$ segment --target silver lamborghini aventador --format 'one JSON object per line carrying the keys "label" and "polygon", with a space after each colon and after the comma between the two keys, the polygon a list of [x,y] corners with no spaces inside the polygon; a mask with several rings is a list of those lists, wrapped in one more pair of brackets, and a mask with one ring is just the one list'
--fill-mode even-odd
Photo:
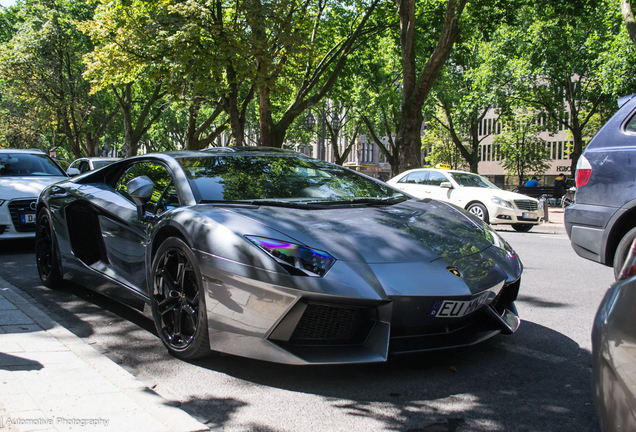
{"label": "silver lamborghini aventador", "polygon": [[36,251],[39,274],[45,286],[54,287],[68,279],[111,297],[153,317],[161,341],[174,356],[190,360],[214,351],[287,364],[318,364],[386,361],[388,355],[472,345],[500,333],[513,334],[520,324],[514,303],[518,295],[522,264],[510,246],[481,220],[448,203],[414,198],[382,182],[338,166],[288,151],[253,147],[227,147],[198,152],[168,152],[125,159],[103,168],[48,187],[41,193],[37,208]]}

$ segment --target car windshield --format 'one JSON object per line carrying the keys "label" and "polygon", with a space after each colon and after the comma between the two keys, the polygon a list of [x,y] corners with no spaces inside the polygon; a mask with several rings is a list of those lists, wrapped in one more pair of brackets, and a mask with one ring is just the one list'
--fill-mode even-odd
{"label": "car windshield", "polygon": [[35,154],[15,152],[16,153],[6,152],[0,152],[0,177],[19,176],[65,176],[65,173],[48,157],[44,154]]}
{"label": "car windshield", "polygon": [[495,185],[493,184],[485,178],[475,174],[469,173],[450,172],[451,177],[462,187],[470,187],[485,188],[500,189]]}
{"label": "car windshield", "polygon": [[407,199],[405,195],[381,182],[353,172],[336,165],[321,161],[294,156],[280,155],[271,156],[251,155],[221,155],[223,156],[184,158],[178,159],[195,191],[203,202],[240,201],[275,201],[281,203],[337,203],[354,201],[359,202],[390,201]]}

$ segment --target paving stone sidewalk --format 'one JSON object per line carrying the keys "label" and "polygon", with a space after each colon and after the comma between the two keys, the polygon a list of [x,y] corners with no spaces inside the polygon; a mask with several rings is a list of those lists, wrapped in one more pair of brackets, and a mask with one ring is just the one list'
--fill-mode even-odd
{"label": "paving stone sidewalk", "polygon": [[177,407],[177,403],[169,401],[155,393],[131,374],[63,327],[38,307],[37,303],[15,287],[0,278],[0,432],[58,431],[177,432],[210,431],[207,427]]}

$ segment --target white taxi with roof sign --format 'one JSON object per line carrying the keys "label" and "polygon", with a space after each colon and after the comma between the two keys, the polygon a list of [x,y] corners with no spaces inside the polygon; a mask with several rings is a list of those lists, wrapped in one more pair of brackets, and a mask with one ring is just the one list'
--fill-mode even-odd
{"label": "white taxi with roof sign", "polygon": [[446,165],[440,165],[436,168],[424,168],[407,171],[391,179],[387,183],[419,198],[430,198],[451,203],[463,208],[489,224],[504,224],[511,225],[516,231],[525,232],[530,231],[533,226],[540,223],[540,204],[538,200],[518,193],[502,190],[480,175],[468,172],[448,169]]}

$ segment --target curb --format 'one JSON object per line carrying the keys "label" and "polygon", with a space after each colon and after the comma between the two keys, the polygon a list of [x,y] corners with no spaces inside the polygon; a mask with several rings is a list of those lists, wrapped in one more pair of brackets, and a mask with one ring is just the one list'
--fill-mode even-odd
{"label": "curb", "polygon": [[[19,289],[0,278],[0,298],[14,305],[28,319],[22,318],[23,326],[17,326],[26,332],[20,333],[5,332],[0,326],[0,341],[4,338],[7,343],[0,343],[5,359],[0,364],[0,389],[6,389],[0,392],[0,420],[32,418],[47,420],[44,425],[0,424],[0,429],[10,431],[43,431],[84,430],[79,424],[57,423],[59,419],[69,417],[84,418],[95,417],[96,411],[99,417],[110,416],[109,426],[101,424],[94,430],[103,431],[124,431],[139,432],[145,430],[175,432],[189,432],[210,431],[207,427],[182,410],[177,408],[178,402],[169,400],[157,394],[129,372],[58,323],[38,307],[35,299],[28,299]],[[108,391],[87,390],[83,393],[79,390],[70,392],[59,389],[55,384],[72,382],[76,376],[83,376],[84,371],[89,376],[97,378],[108,387]],[[115,411],[100,413],[101,406],[88,406],[82,399],[97,395],[107,402],[113,402],[111,408],[126,401],[127,412]],[[24,382],[34,381],[34,374],[46,375],[36,396]],[[80,361],[74,361],[72,369],[63,362],[56,363],[52,358],[61,353],[67,358],[76,357]],[[57,398],[68,399],[74,402],[74,406],[66,406],[60,411],[55,403]],[[24,364],[40,362],[41,366],[37,371],[27,368]],[[78,387],[90,387],[90,383],[81,380],[77,382]],[[76,375],[68,371],[75,371],[75,365],[80,373]],[[31,320],[37,327],[27,324],[27,319]],[[5,324],[5,329],[17,327]],[[26,406],[16,406],[23,400]],[[23,350],[13,348],[19,345],[23,346]],[[143,423],[143,417],[152,421]],[[42,346],[56,346],[47,349]]]}

